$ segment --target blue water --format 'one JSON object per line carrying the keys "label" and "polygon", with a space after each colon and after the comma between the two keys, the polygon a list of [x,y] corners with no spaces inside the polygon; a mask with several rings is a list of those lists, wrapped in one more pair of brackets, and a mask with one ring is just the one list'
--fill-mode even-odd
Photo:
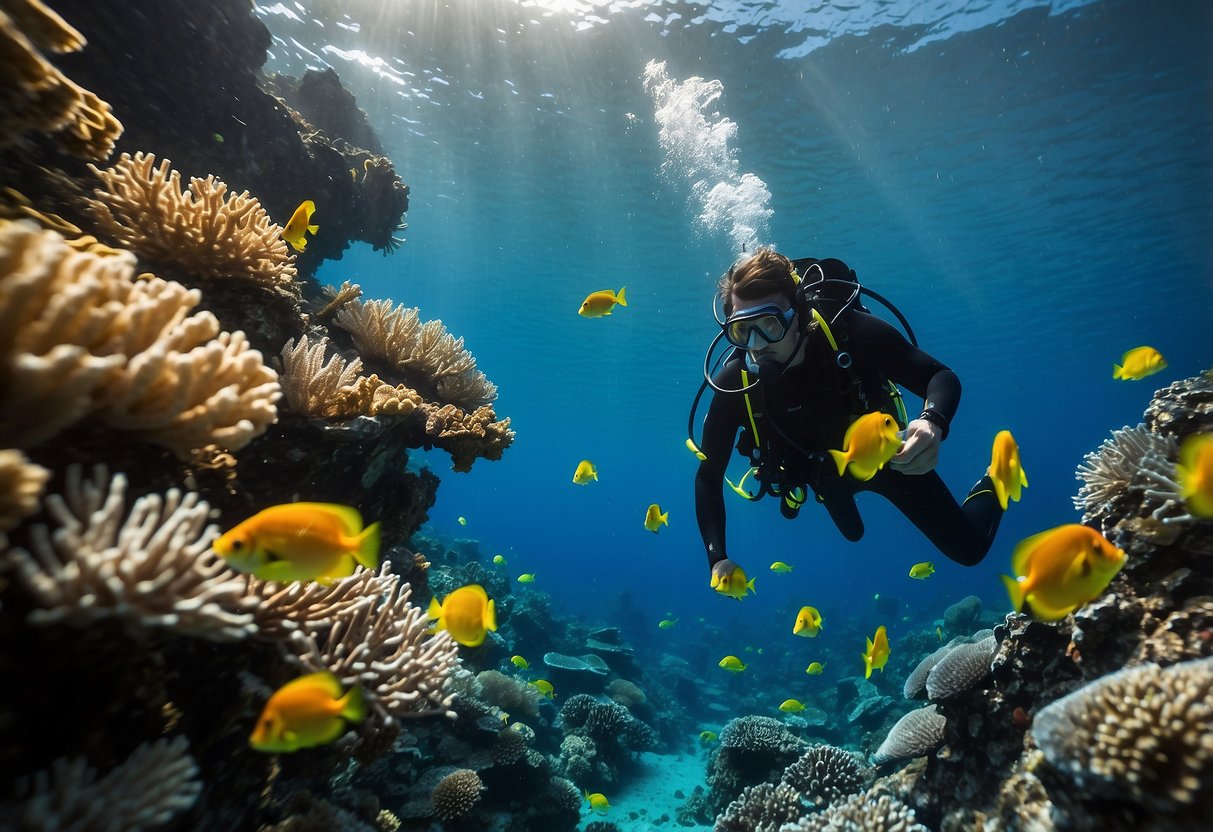
{"label": "blue water", "polygon": [[[624,626],[635,639],[657,639],[656,621],[672,614],[683,638],[721,624],[735,653],[744,644],[812,652],[789,634],[796,608],[818,605],[842,655],[856,653],[877,624],[887,623],[895,652],[900,628],[921,627],[962,595],[977,594],[995,611],[1007,608],[999,580],[1015,541],[1076,517],[1074,467],[1114,429],[1137,423],[1155,388],[1209,368],[1213,309],[1213,49],[1213,6],[1205,2],[959,3],[519,3],[496,0],[442,4],[360,1],[260,9],[276,38],[270,70],[333,66],[357,97],[411,191],[406,244],[389,259],[359,248],[320,270],[322,282],[357,281],[368,295],[416,306],[463,339],[500,392],[497,413],[510,417],[518,438],[501,460],[455,475],[444,453],[420,455],[443,479],[427,532],[479,540],[484,554],[505,553],[512,573],[532,572],[559,609]],[[868,535],[850,545],[812,505],[793,523],[780,518],[775,504],[729,501],[729,553],[757,577],[758,594],[739,605],[712,594],[691,498],[695,461],[683,445],[690,401],[699,384],[704,350],[716,331],[709,305],[714,280],[737,256],[736,239],[697,222],[704,207],[659,144],[653,99],[642,86],[645,65],[656,60],[676,82],[696,76],[721,82],[723,93],[708,116],[736,125],[730,148],[739,170],[765,182],[772,215],[756,238],[792,256],[840,257],[908,316],[923,347],[959,373],[965,394],[938,470],[961,496],[987,466],[992,435],[1009,427],[1019,440],[1031,486],[1009,512],[989,558],[975,569],[952,565],[877,496],[860,496]],[[1171,367],[1144,382],[1112,381],[1111,364],[1140,343],[1161,349]],[[629,307],[593,321],[575,314],[586,293],[627,285]],[[640,525],[651,501],[669,511],[671,525],[654,536]],[[907,603],[910,621],[881,620],[875,595]],[[582,457],[598,465],[601,481],[581,488],[570,481]],[[921,583],[905,575],[918,560],[934,560],[939,572]],[[790,576],[768,572],[774,559],[794,564]],[[621,618],[623,592],[642,612]]]}

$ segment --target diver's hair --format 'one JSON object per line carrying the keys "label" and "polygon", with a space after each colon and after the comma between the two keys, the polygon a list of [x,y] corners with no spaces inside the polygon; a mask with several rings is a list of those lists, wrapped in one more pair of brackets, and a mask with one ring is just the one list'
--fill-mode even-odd
{"label": "diver's hair", "polygon": [[725,315],[731,315],[733,311],[732,301],[734,293],[741,299],[753,299],[778,293],[795,302],[797,283],[793,276],[794,268],[789,259],[770,248],[760,248],[749,257],[734,264],[718,283],[718,292],[723,303]]}

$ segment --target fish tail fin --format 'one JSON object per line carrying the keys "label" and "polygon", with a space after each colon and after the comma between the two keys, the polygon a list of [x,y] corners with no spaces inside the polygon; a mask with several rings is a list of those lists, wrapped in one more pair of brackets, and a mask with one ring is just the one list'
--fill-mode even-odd
{"label": "fish tail fin", "polygon": [[848,461],[847,454],[841,451],[833,450],[828,450],[836,465],[838,474],[840,476],[842,476],[846,469]]}
{"label": "fish tail fin", "polygon": [[338,703],[341,707],[340,716],[351,722],[361,722],[365,716],[365,705],[360,685],[354,684]]}
{"label": "fish tail fin", "polygon": [[1121,365],[1115,364],[1113,366],[1113,373],[1112,375],[1113,379],[1121,379],[1125,378],[1124,369]]}
{"label": "fish tail fin", "polygon": [[667,511],[659,516],[660,522],[668,527],[668,516],[669,512]]}
{"label": "fish tail fin", "polygon": [[441,606],[435,597],[432,597],[428,606],[427,615],[430,619],[435,620],[439,619],[441,616]]}
{"label": "fish tail fin", "polygon": [[486,629],[496,631],[497,627],[495,604],[494,600],[489,600],[486,611],[485,622]]}
{"label": "fish tail fin", "polygon": [[376,522],[369,526],[355,539],[356,547],[353,553],[354,559],[363,566],[369,569],[377,569],[379,562],[380,536],[380,524]]}
{"label": "fish tail fin", "polygon": [[616,295],[616,301],[620,306],[627,307],[626,294],[626,287],[622,287]]}
{"label": "fish tail fin", "polygon": [[753,577],[748,580],[745,587],[751,594],[756,594],[755,583],[757,577]]}
{"label": "fish tail fin", "polygon": [[862,654],[865,666],[865,679],[870,679],[873,667],[871,657],[869,653]]}
{"label": "fish tail fin", "polygon": [[1019,582],[1015,578],[1004,575],[1001,578],[1008,592],[1013,609],[1018,612],[1023,609],[1025,598],[1023,590]]}
{"label": "fish tail fin", "polygon": [[307,231],[314,235],[319,231],[319,224],[312,224],[307,226]]}

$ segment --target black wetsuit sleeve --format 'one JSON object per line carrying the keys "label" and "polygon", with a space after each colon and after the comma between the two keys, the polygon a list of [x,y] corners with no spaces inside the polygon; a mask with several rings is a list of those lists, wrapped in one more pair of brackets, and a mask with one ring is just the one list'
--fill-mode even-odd
{"label": "black wetsuit sleeve", "polygon": [[853,312],[848,323],[855,352],[862,356],[863,364],[880,367],[893,382],[923,398],[925,411],[943,420],[944,436],[958,409],[961,393],[961,382],[952,370],[926,352],[910,344],[898,330],[884,320],[862,312]]}
{"label": "black wetsuit sleeve", "polygon": [[[727,557],[725,546],[725,502],[723,488],[725,473],[744,414],[744,396],[714,393],[705,419],[700,449],[707,458],[699,463],[694,485],[696,517],[710,567]],[[729,389],[736,389],[740,383],[740,373],[726,366],[716,377],[717,384]]]}

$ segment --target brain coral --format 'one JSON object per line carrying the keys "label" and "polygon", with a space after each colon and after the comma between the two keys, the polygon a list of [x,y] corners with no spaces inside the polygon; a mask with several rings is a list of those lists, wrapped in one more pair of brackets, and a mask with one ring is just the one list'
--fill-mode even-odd
{"label": "brain coral", "polygon": [[466,817],[480,801],[483,785],[478,775],[470,769],[458,769],[445,777],[436,785],[431,795],[435,815],[442,821],[448,821]]}
{"label": "brain coral", "polygon": [[967,690],[989,673],[991,661],[997,650],[998,644],[995,636],[991,635],[977,642],[959,644],[940,658],[928,673],[925,683],[928,696],[932,701],[947,699]]}
{"label": "brain coral", "polygon": [[1103,795],[1130,799],[1151,810],[1192,817],[1213,818],[1213,656],[1162,668],[1154,663],[1125,669],[1092,682],[1037,712],[1032,729],[1033,738],[1051,765],[1069,776],[1077,785]]}
{"label": "brain coral", "polygon": [[811,747],[795,762],[784,771],[782,781],[793,787],[818,806],[830,804],[840,797],[862,790],[866,778],[864,771],[851,753],[843,749],[823,744],[818,744]]}

